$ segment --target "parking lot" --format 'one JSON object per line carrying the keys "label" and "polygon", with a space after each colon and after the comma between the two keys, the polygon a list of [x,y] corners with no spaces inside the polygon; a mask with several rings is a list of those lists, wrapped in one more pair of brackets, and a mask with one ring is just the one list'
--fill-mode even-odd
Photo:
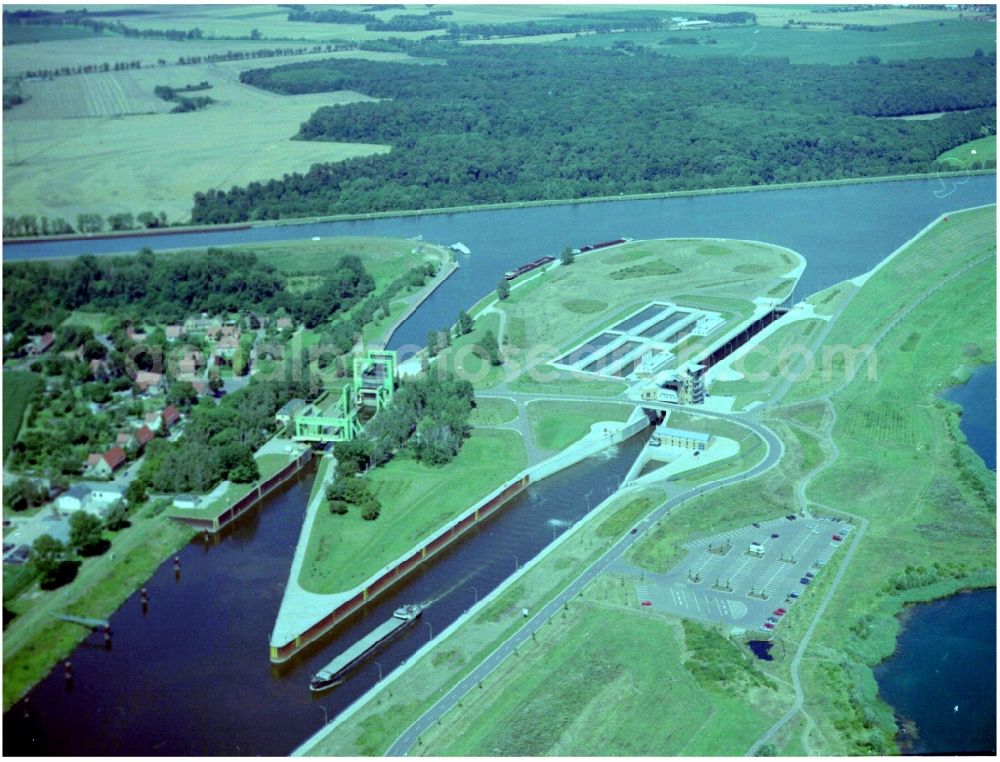
{"label": "parking lot", "polygon": [[683,545],[689,552],[677,566],[662,574],[647,574],[635,587],[640,602],[655,609],[715,623],[729,624],[747,628],[768,630],[780,626],[781,615],[774,615],[775,608],[787,609],[810,591],[810,585],[855,527],[845,522],[828,518],[779,518],[699,539]]}

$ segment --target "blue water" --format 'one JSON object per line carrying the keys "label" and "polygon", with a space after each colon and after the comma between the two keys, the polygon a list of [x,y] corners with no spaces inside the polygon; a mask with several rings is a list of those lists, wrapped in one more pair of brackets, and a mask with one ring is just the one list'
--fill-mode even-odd
{"label": "blue water", "polygon": [[806,257],[808,265],[793,298],[797,299],[869,270],[942,213],[996,202],[996,177],[991,175],[961,178],[959,182],[936,179],[803,188],[756,192],[480,211],[449,214],[254,228],[247,230],[146,237],[4,245],[4,261],[95,253],[133,252],[146,245],[154,250],[297,239],[337,236],[423,237],[428,241],[445,244],[463,241],[473,254],[459,257],[461,269],[430,297],[393,337],[389,348],[424,346],[428,330],[455,323],[458,312],[492,290],[505,271],[546,254],[556,254],[568,246],[579,246],[615,238],[714,237],[757,240],[789,247]]}
{"label": "blue water", "polygon": [[913,720],[917,729],[915,734],[904,732],[899,739],[905,753],[917,754],[996,753],[996,593],[995,589],[968,593],[914,607],[904,618],[904,626],[894,656],[874,669],[881,697],[892,706],[903,720]]}
{"label": "blue water", "polygon": [[978,367],[966,384],[949,389],[944,395],[947,399],[962,406],[963,410],[961,428],[968,440],[968,444],[980,455],[989,469],[996,471],[996,404],[997,400],[996,377],[996,365]]}

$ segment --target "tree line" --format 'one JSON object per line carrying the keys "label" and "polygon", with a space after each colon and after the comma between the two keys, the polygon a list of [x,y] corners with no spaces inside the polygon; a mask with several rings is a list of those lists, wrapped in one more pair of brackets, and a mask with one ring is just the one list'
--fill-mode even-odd
{"label": "tree line", "polygon": [[71,310],[82,308],[140,316],[144,320],[163,322],[181,321],[192,313],[242,313],[249,310],[271,313],[282,307],[298,320],[312,326],[340,311],[348,310],[375,289],[374,280],[356,255],[344,255],[320,275],[320,283],[304,293],[289,294],[286,277],[270,264],[260,262],[254,253],[209,248],[204,256],[158,255],[146,248],[134,256],[95,257],[87,254],[60,265],[38,261],[3,263],[3,314],[6,331],[24,330],[30,332],[53,329]]}
{"label": "tree line", "polygon": [[[632,51],[544,46],[498,46],[475,48],[439,43],[412,48],[409,53],[446,59],[445,67],[341,59],[243,71],[242,82],[284,94],[355,90],[381,100],[320,108],[300,128],[298,139],[392,144],[391,153],[314,166],[308,171],[249,186],[195,193],[192,220],[200,224],[289,217],[670,191],[928,172],[941,152],[995,130],[995,56],[920,60],[888,64],[810,65],[765,58],[680,59],[645,48]],[[933,121],[907,121],[876,118],[935,111],[956,111]],[[628,87],[607,88],[606,82],[628,82]]]}

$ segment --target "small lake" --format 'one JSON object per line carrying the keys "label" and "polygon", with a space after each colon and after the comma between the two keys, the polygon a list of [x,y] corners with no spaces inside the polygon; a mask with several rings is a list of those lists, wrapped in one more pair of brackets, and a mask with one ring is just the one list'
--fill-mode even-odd
{"label": "small lake", "polygon": [[982,458],[989,469],[996,471],[996,405],[997,399],[996,376],[996,365],[986,365],[976,369],[966,384],[949,389],[943,396],[947,399],[962,406],[963,410],[961,428],[968,440],[968,444]]}
{"label": "small lake", "polygon": [[903,752],[909,754],[996,754],[996,589],[960,594],[954,597],[915,606],[903,615],[903,628],[894,655],[874,669],[880,696],[893,707],[905,729],[897,739]]}

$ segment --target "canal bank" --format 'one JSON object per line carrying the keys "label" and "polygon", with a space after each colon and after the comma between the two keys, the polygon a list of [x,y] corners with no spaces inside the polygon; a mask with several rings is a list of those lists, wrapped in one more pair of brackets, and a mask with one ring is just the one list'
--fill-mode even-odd
{"label": "canal bank", "polygon": [[[312,593],[301,586],[300,578],[316,516],[322,505],[322,489],[315,491],[303,523],[281,605],[270,638],[270,660],[276,664],[284,663],[353,615],[505,506],[515,497],[534,484],[630,438],[648,426],[650,420],[637,407],[627,423],[603,422],[595,424],[585,438],[566,450],[522,471],[502,484],[459,516],[446,524],[405,553],[350,590],[332,594]],[[333,469],[327,469],[328,479]]]}

